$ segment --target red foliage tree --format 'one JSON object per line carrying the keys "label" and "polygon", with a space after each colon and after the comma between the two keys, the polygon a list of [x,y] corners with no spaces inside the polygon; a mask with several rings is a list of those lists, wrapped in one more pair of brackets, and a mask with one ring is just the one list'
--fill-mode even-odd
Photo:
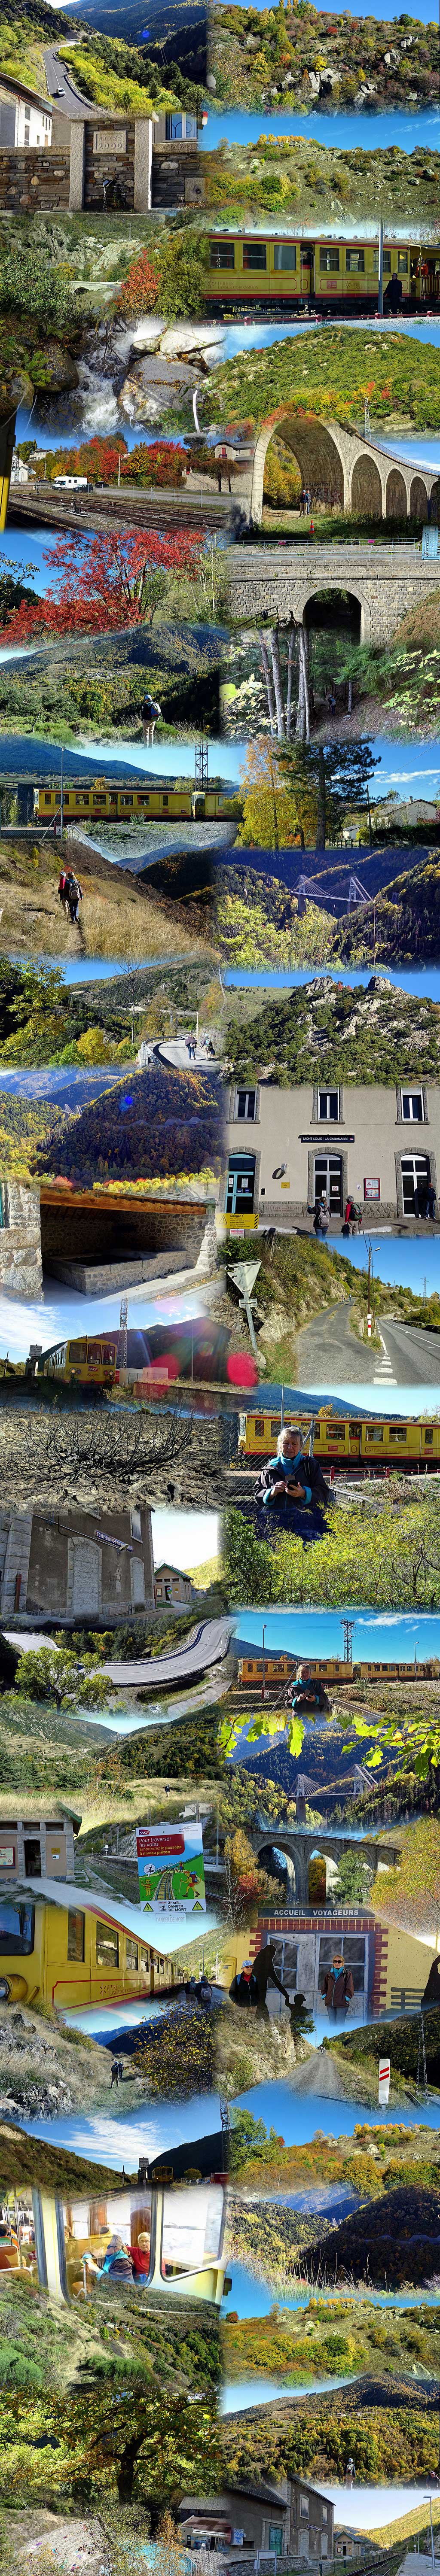
{"label": "red foliage tree", "polygon": [[4,629],[8,643],[22,643],[42,631],[57,634],[109,631],[139,623],[150,624],[156,607],[163,599],[165,573],[196,577],[200,551],[200,532],[191,535],[183,531],[171,537],[126,528],[121,533],[110,531],[92,537],[79,549],[77,536],[59,536],[54,552],[47,559],[55,576],[44,597],[34,602],[23,601]]}
{"label": "red foliage tree", "polygon": [[150,259],[146,247],[139,256],[131,263],[126,277],[121,286],[116,303],[116,313],[127,320],[140,317],[145,313],[156,310],[159,287],[159,270]]}

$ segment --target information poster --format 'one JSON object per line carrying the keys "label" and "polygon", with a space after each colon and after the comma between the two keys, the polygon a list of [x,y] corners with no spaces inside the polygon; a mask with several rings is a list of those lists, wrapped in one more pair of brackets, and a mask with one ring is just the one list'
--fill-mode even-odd
{"label": "information poster", "polygon": [[152,1828],[137,1828],[136,1843],[138,1860],[140,1905],[147,1911],[158,1910],[171,1914],[180,1913],[184,1915],[201,1912],[206,1909],[202,1828],[199,1823],[171,1826],[165,1822]]}

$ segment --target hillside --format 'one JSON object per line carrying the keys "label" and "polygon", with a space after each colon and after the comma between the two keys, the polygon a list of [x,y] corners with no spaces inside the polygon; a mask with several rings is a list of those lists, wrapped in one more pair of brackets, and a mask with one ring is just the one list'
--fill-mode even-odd
{"label": "hillside", "polygon": [[440,894],[440,850],[423,857],[419,863],[394,877],[376,898],[374,919],[372,903],[355,916],[342,921],[340,928],[340,952],[345,962],[368,960],[374,954],[378,960],[403,964],[418,959],[437,961],[440,954],[439,904]]}
{"label": "hillside", "polygon": [[0,13],[0,45],[3,72],[10,78],[19,77],[45,97],[47,89],[44,59],[45,48],[57,45],[70,66],[75,84],[81,95],[99,105],[148,116],[150,106],[177,105],[180,99],[190,102],[193,96],[192,82],[184,78],[176,63],[165,61],[160,49],[158,60],[155,48],[127,44],[118,37],[103,34],[85,24],[80,9],[66,20],[66,12],[45,5],[45,0],[18,0],[17,8],[7,0]]}
{"label": "hillside", "polygon": [[435,26],[424,27],[414,18],[378,20],[342,14],[334,17],[304,1],[299,13],[282,6],[262,9],[237,5],[237,0],[227,0],[227,6],[216,0],[211,15],[210,67],[215,77],[218,102],[237,107],[245,95],[248,108],[273,112],[283,103],[287,79],[291,106],[310,107],[315,97],[321,110],[334,111],[335,106],[363,109],[426,106],[430,98],[438,106],[438,51]]}
{"label": "hillside", "polygon": [[0,732],[41,735],[45,739],[54,732],[58,741],[121,740],[142,744],[142,701],[147,690],[163,711],[156,732],[156,741],[185,737],[188,730],[199,725],[205,735],[219,737],[219,689],[218,666],[220,635],[216,628],[154,623],[152,630],[139,627],[115,634],[50,640],[21,655],[19,665],[3,664],[0,670]]}
{"label": "hillside", "polygon": [[440,2191],[413,2185],[411,2189],[398,2187],[374,2200],[340,2223],[337,2232],[310,2250],[309,2269],[312,2279],[340,2279],[346,2273],[355,2280],[362,2281],[367,2273],[372,2283],[397,2288],[407,2282],[415,2286],[427,2285],[438,2272],[440,2264]]}
{"label": "hillside", "polygon": [[[64,1123],[63,1133],[54,1144],[42,1146],[35,1155],[35,1171],[54,1173],[85,1186],[113,1179],[163,1179],[210,1175],[219,1170],[220,1128],[218,1095],[209,1073],[178,1071],[154,1063],[146,1072],[131,1072],[129,1093],[120,1082]],[[6,1104],[15,1111],[17,1103]]]}
{"label": "hillside", "polygon": [[397,1079],[413,1078],[416,1064],[418,1078],[425,1074],[437,1082],[440,1070],[440,1006],[426,997],[414,997],[398,990],[386,977],[373,975],[366,989],[361,984],[348,989],[321,975],[287,997],[270,996],[250,1026],[244,1027],[238,1011],[228,1023],[223,1041],[227,1070],[239,1081],[267,1080],[284,1086],[320,1079],[333,1082],[392,1083]]}
{"label": "hillside", "polygon": [[207,204],[222,221],[263,225],[279,216],[283,224],[321,225],[331,211],[336,223],[352,215],[355,220],[380,218],[391,226],[401,218],[405,226],[414,214],[437,224],[439,178],[436,153],[415,148],[409,157],[394,144],[384,149],[335,149],[330,122],[326,145],[299,132],[293,136],[281,133],[259,135],[257,144],[223,143],[203,157]]}
{"label": "hillside", "polygon": [[[393,2075],[404,2079],[404,2088],[409,2098],[413,2100],[417,2072],[420,2029],[420,2016],[416,2015],[384,2024],[377,2022],[372,2026],[342,2035],[330,2043],[331,2053],[353,2068],[372,2069],[376,2079],[380,2057],[391,2050]],[[437,2094],[440,2084],[440,2010],[431,2009],[424,2014],[424,2026],[426,2061],[429,2085]],[[430,1954],[428,1946],[426,1952],[427,1974],[430,1961]],[[432,1831],[431,1823],[428,1829],[428,1841]]]}
{"label": "hillside", "polygon": [[353,332],[335,323],[308,332],[306,348],[301,336],[295,341],[280,338],[261,348],[250,346],[223,365],[211,371],[203,405],[204,421],[213,423],[224,417],[230,423],[251,420],[257,427],[284,402],[293,414],[312,411],[320,419],[331,417],[343,424],[363,425],[365,396],[368,390],[371,430],[381,427],[391,433],[406,424],[422,431],[440,427],[440,386],[437,351],[433,344],[417,342],[389,328],[383,336],[377,328],[372,343],[368,320]]}
{"label": "hillside", "polygon": [[39,958],[42,952],[56,960],[82,956],[125,960],[128,975],[139,959],[189,956],[193,961],[201,944],[205,959],[210,936],[211,891],[209,853],[205,856],[203,870],[206,893],[204,902],[191,900],[191,853],[187,861],[187,905],[177,917],[162,898],[173,892],[164,872],[163,894],[157,880],[162,871],[151,866],[137,875],[101,855],[79,832],[66,835],[63,855],[79,873],[83,891],[79,929],[73,928],[63,915],[57,893],[60,853],[48,852],[46,839],[27,842],[0,840],[0,890],[2,951]]}

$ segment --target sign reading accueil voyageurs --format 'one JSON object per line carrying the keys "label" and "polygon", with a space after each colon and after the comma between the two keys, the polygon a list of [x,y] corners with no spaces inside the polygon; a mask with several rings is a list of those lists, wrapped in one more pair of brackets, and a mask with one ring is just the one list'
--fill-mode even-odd
{"label": "sign reading accueil voyageurs", "polygon": [[166,1822],[150,1829],[139,1828],[136,1832],[136,1844],[138,1861],[140,1904],[147,1910],[159,1909],[167,1913],[192,1913],[206,1910],[202,1827],[199,1823],[171,1826]]}

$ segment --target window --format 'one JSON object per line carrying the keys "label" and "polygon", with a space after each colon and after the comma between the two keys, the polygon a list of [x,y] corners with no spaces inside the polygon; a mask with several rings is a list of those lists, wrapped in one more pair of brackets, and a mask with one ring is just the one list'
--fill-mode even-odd
{"label": "window", "polygon": [[339,1121],[339,1089],[327,1091],[319,1091],[318,1100],[318,1114],[320,1120],[328,1121],[330,1120]]}
{"label": "window", "polygon": [[319,258],[319,264],[320,272],[324,271],[328,273],[339,272],[340,264],[340,258],[339,249],[325,245],[320,247]]}
{"label": "window", "polygon": [[119,1966],[119,1940],[118,1933],[115,1927],[98,1919],[96,1927],[96,1964],[101,1967],[108,1968]]}
{"label": "window", "polygon": [[343,1177],[342,1156],[323,1156],[315,1157],[314,1168],[315,1202],[327,1197],[331,1213],[343,1214]]}
{"label": "window", "polygon": [[250,1090],[238,1089],[235,1096],[235,1110],[234,1115],[237,1120],[244,1120],[255,1121],[257,1097],[256,1089]]}
{"label": "window", "polygon": [[141,1518],[141,1514],[139,1510],[132,1510],[130,1514],[131,1531],[131,1535],[134,1540],[140,1542],[142,1537]]}
{"label": "window", "polygon": [[[388,276],[391,272],[391,254],[390,250],[384,249],[383,254],[383,274]],[[378,258],[375,262],[378,266]]]}
{"label": "window", "polygon": [[12,1900],[5,1899],[0,1905],[0,1955],[11,1953],[30,1953],[34,1945],[34,1906],[24,1903],[15,1905]]}
{"label": "window", "polygon": [[309,2512],[309,2498],[301,2494],[300,2501],[300,2512],[302,2518],[308,2518]]}
{"label": "window", "polygon": [[412,1092],[401,1090],[401,1105],[402,1119],[411,1123],[424,1123],[424,1104],[422,1089]]}
{"label": "window", "polygon": [[138,1971],[138,1947],[136,1941],[127,1935],[126,1938],[126,1968],[134,1971]]}
{"label": "window", "polygon": [[182,113],[171,113],[166,115],[166,140],[173,140],[182,139],[183,135],[183,117]]}
{"label": "window", "polygon": [[296,270],[297,260],[297,256],[296,245],[289,242],[280,244],[276,244],[274,250],[274,267],[275,271],[281,271],[283,270],[292,271]]}
{"label": "window", "polygon": [[384,1425],[366,1425],[366,1443],[373,1441],[376,1444],[384,1440]]}
{"label": "window", "polygon": [[224,270],[234,270],[235,264],[235,245],[233,241],[218,242],[210,242],[210,268],[217,271]]}
{"label": "window", "polygon": [[67,1956],[68,1960],[84,1963],[85,1955],[85,1917],[84,1913],[69,1908],[68,1915]]}
{"label": "window", "polygon": [[266,244],[255,239],[243,245],[242,261],[243,269],[252,270],[266,271],[267,261]]}
{"label": "window", "polygon": [[168,808],[169,800],[168,793],[163,793],[162,798],[162,809]]}
{"label": "window", "polygon": [[425,1445],[432,1445],[433,1439],[433,1427],[425,1425],[424,1430],[424,1435]]}
{"label": "window", "polygon": [[269,2527],[269,2553],[275,2553],[281,2556],[282,2548],[282,2526],[271,2524]]}
{"label": "window", "polygon": [[407,1425],[389,1425],[389,1439],[401,1443],[406,1444],[407,1436]]}
{"label": "window", "polygon": [[363,249],[346,248],[346,273],[364,273],[365,269],[365,253]]}
{"label": "window", "polygon": [[408,274],[408,254],[407,250],[398,250],[397,263],[397,275]]}

